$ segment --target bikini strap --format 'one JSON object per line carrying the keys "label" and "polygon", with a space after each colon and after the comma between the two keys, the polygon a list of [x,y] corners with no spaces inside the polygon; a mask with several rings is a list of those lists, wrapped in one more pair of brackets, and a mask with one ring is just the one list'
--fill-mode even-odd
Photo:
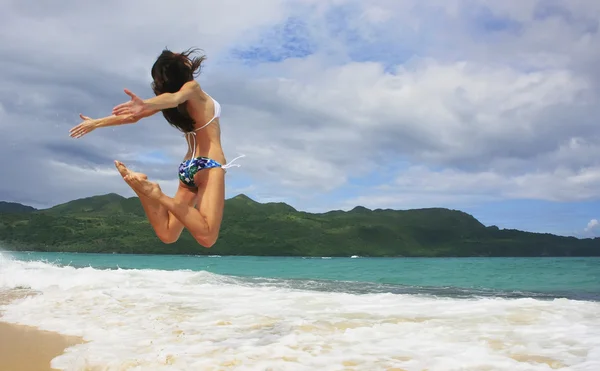
{"label": "bikini strap", "polygon": [[222,165],[222,168],[225,169],[235,166],[235,167],[239,167],[242,165],[237,164],[233,164],[233,162],[240,158],[245,157],[245,155],[243,154],[235,158],[231,161],[230,161],[224,165]]}

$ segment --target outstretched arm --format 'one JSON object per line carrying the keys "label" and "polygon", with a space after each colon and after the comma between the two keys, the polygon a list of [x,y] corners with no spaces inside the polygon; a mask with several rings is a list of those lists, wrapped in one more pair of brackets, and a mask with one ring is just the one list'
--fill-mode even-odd
{"label": "outstretched arm", "polygon": [[142,114],[146,112],[163,110],[176,107],[190,99],[193,94],[198,94],[201,90],[199,84],[193,80],[184,84],[178,92],[172,93],[164,93],[150,99],[142,100],[126,88],[124,92],[132,98],[129,102],[124,103],[114,107],[112,113],[115,115]]}
{"label": "outstretched arm", "polygon": [[115,115],[109,116],[103,118],[95,119],[80,114],[80,119],[85,120],[70,130],[70,136],[74,138],[79,138],[98,128],[119,125],[136,123],[141,119],[152,115],[159,111],[148,111],[142,114]]}

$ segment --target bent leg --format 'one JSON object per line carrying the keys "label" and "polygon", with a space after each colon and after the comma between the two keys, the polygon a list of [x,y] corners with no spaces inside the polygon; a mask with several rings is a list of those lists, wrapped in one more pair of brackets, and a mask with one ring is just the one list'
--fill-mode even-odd
{"label": "bent leg", "polygon": [[[148,197],[139,191],[135,191],[138,195],[149,221],[153,228],[157,236],[163,243],[170,244],[176,242],[179,238],[184,227],[183,223],[177,219],[177,217],[158,201]],[[178,202],[191,207],[195,207],[196,192],[180,185],[174,198]]]}
{"label": "bent leg", "polygon": [[224,171],[220,168],[213,168],[200,171],[196,174],[194,181],[198,186],[199,208],[197,209],[174,198],[166,196],[160,189],[158,185],[147,180],[138,178],[134,179],[135,187],[148,197],[157,200],[184,225],[199,244],[208,248],[212,246],[217,240],[222,219],[224,203]]}
{"label": "bent leg", "polygon": [[200,214],[204,219],[209,228],[206,233],[202,238],[205,244],[211,246],[217,241],[221,226],[225,202],[225,170],[220,168],[204,170],[198,174],[195,180],[196,184],[200,184],[198,191],[198,209]]}
{"label": "bent leg", "polygon": [[[125,181],[134,191],[137,195],[140,201],[148,219],[158,238],[164,243],[170,244],[177,241],[184,227],[182,223],[164,206],[157,200],[146,196],[136,185],[140,182],[135,182],[134,179],[147,180],[147,176],[141,173],[133,172],[126,167],[122,162],[115,161],[115,165]],[[182,203],[192,206],[196,204],[197,195],[195,191],[183,186],[180,184],[174,199]]]}

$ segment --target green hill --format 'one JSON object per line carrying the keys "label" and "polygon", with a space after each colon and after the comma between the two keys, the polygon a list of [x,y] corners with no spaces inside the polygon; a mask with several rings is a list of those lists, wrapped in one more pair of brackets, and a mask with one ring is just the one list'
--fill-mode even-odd
{"label": "green hill", "polygon": [[36,210],[36,209],[30,206],[23,205],[19,203],[8,202],[0,201],[0,213],[26,213],[31,212]]}
{"label": "green hill", "polygon": [[162,254],[196,254],[294,256],[578,256],[600,256],[600,238],[584,239],[511,230],[501,230],[494,226],[486,227],[471,215],[460,211],[438,208],[403,210],[371,210],[359,206],[350,211],[332,211],[318,214],[298,211],[284,203],[259,203],[242,194],[226,200],[223,224],[218,242],[210,249],[201,248],[185,230],[179,241],[169,245],[164,244],[154,235],[137,198],[127,198],[114,194],[109,194],[76,200],[47,209],[38,210],[18,204],[0,203],[0,239],[5,247],[16,250],[102,252]]}

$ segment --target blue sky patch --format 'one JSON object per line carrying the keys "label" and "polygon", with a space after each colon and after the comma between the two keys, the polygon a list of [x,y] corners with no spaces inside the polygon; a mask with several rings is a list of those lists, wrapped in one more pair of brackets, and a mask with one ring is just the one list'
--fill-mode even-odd
{"label": "blue sky patch", "polygon": [[484,38],[493,34],[501,32],[516,35],[522,30],[523,25],[519,22],[506,16],[494,13],[488,7],[482,6],[477,6],[473,4],[473,6],[464,8],[465,17],[469,23],[468,23],[467,28],[475,38]]}
{"label": "blue sky patch", "polygon": [[256,45],[238,49],[234,49],[230,54],[248,64],[254,64],[268,62],[279,62],[289,58],[301,58],[312,54],[316,49],[316,44],[311,38],[309,29],[306,23],[299,18],[289,17],[285,22],[263,32],[259,40],[257,40]]}

